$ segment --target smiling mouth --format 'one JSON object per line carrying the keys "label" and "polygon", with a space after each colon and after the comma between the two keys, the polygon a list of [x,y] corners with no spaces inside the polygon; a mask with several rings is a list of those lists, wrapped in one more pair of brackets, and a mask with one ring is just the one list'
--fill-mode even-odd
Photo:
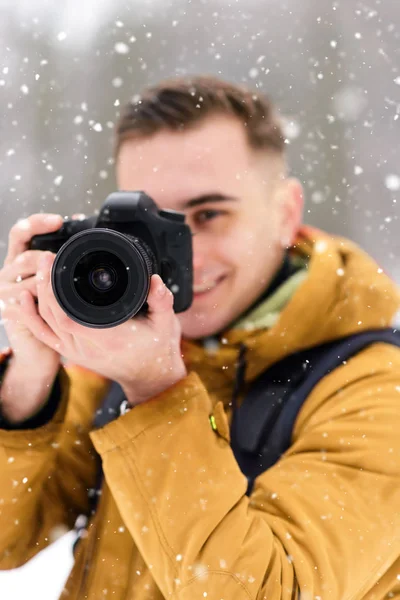
{"label": "smiling mouth", "polygon": [[209,292],[216,288],[225,278],[225,276],[222,276],[215,280],[216,281],[202,283],[202,284],[193,285],[193,292],[194,296],[197,296],[204,295]]}

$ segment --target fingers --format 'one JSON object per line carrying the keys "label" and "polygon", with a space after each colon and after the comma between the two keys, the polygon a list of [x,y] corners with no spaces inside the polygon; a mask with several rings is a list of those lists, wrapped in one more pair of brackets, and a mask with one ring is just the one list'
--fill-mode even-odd
{"label": "fingers", "polygon": [[35,297],[37,296],[37,284],[36,277],[31,277],[21,282],[7,285],[1,287],[0,302],[0,307],[9,304],[15,304],[19,302],[19,296],[21,292],[27,290]]}
{"label": "fingers", "polygon": [[43,253],[39,251],[27,251],[20,255],[11,263],[3,268],[0,272],[0,302],[3,304],[14,303],[18,303],[18,299],[19,295],[22,291],[27,290],[36,297],[37,289],[36,275],[39,256]]}
{"label": "fingers", "polygon": [[39,312],[42,317],[59,336],[67,339],[76,328],[77,324],[69,318],[67,314],[60,307],[53,293],[51,281],[51,270],[56,256],[50,252],[43,252],[39,262],[39,268],[37,274],[37,292]]}
{"label": "fingers", "polygon": [[9,235],[8,253],[5,260],[4,265],[8,265],[15,260],[15,258],[26,250],[32,237],[35,235],[53,232],[60,228],[63,223],[63,219],[61,215],[51,214],[35,214],[25,219],[19,220],[11,229]]}
{"label": "fingers", "polygon": [[58,335],[58,331],[57,324],[52,311],[52,303],[57,304],[51,289],[50,274],[51,266],[55,257],[51,252],[39,252],[42,256],[38,263],[38,270],[36,277],[32,277],[27,280],[33,287],[34,284],[38,297],[38,304],[35,303],[34,294],[28,289],[23,289],[25,281],[15,286],[18,291],[18,295],[16,301],[12,302],[5,306],[5,319],[21,322],[27,328],[34,337],[54,350],[58,352],[62,352],[62,340]]}
{"label": "fingers", "polygon": [[56,351],[60,351],[60,339],[56,321],[52,309],[52,304],[57,304],[51,289],[50,275],[51,269],[55,256],[49,252],[40,252],[41,256],[38,263],[38,270],[36,276],[36,286],[37,290],[38,304],[36,305],[32,294],[26,290],[19,294],[19,298],[25,323],[33,335],[38,339]]}
{"label": "fingers", "polygon": [[38,262],[43,251],[35,250],[29,250],[17,256],[14,261],[5,266],[0,272],[0,280],[3,282],[7,282],[11,283],[18,282],[32,276],[36,275],[38,267]]}
{"label": "fingers", "polygon": [[161,317],[165,320],[165,314],[173,314],[173,304],[174,300],[172,292],[165,285],[159,275],[152,275],[151,282],[147,301],[149,308],[149,318],[154,321]]}
{"label": "fingers", "polygon": [[19,306],[16,306],[18,300],[14,299],[14,302],[8,302],[6,303],[0,300],[0,312],[1,324],[5,325],[9,321],[17,321],[19,314]]}
{"label": "fingers", "polygon": [[38,308],[34,301],[33,296],[27,291],[20,293],[21,314],[20,318],[24,321],[24,324],[36,338],[55,350],[58,351],[60,347],[60,340],[51,328],[38,312]]}
{"label": "fingers", "polygon": [[39,261],[38,270],[36,277],[37,283],[37,291],[39,312],[41,316],[53,329],[56,325],[54,315],[51,309],[51,303],[56,302],[51,286],[51,270],[54,259],[54,255],[48,252],[43,252]]}

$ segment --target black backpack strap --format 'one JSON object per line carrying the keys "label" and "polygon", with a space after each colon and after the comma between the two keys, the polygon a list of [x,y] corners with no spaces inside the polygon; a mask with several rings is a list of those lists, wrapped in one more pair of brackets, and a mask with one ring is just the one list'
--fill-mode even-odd
{"label": "black backpack strap", "polygon": [[120,385],[116,382],[112,382],[108,392],[104,399],[100,409],[97,410],[94,417],[93,424],[94,430],[104,426],[112,421],[120,415],[120,408],[125,399],[124,393]]}
{"label": "black backpack strap", "polygon": [[400,346],[400,332],[392,329],[383,329],[363,332],[294,354],[280,361],[264,372],[255,380],[239,408],[234,412],[231,428],[231,444],[237,461],[243,473],[247,476],[249,483],[249,494],[255,478],[274,464],[290,446],[293,428],[300,409],[314,387],[321,379],[367,346],[379,342]]}

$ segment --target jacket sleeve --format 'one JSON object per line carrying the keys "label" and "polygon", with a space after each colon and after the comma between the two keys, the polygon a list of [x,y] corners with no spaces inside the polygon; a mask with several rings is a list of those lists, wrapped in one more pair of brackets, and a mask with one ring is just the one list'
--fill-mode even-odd
{"label": "jacket sleeve", "polygon": [[93,404],[100,392],[104,393],[104,382],[99,385],[98,376],[89,372],[82,373],[78,368],[62,366],[58,375],[61,398],[54,416],[48,423],[34,429],[0,429],[0,569],[4,570],[20,566],[74,525],[76,518],[80,513],[88,511],[88,490],[94,485],[96,473],[96,454],[89,437],[89,429],[94,410]]}
{"label": "jacket sleeve", "polygon": [[360,354],[318,384],[303,407],[295,427],[292,445],[276,464],[258,478],[250,499],[246,495],[247,481],[239,469],[226,437],[227,422],[218,415],[220,436],[210,427],[211,401],[197,374],[193,373],[160,396],[135,408],[101,430],[90,433],[95,446],[101,455],[106,478],[123,518],[164,596],[184,600],[204,597],[229,600],[292,600],[298,598],[313,600],[360,600],[387,573],[383,585],[388,593],[388,580],[394,585],[399,568],[395,561],[400,556],[400,467],[399,352],[380,345]]}

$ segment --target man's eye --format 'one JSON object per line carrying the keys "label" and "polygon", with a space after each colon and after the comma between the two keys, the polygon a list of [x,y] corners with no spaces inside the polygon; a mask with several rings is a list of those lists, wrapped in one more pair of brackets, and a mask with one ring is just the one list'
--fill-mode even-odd
{"label": "man's eye", "polygon": [[214,219],[222,214],[222,211],[208,209],[210,210],[205,210],[200,212],[196,214],[195,219],[196,222],[201,224],[211,220]]}

